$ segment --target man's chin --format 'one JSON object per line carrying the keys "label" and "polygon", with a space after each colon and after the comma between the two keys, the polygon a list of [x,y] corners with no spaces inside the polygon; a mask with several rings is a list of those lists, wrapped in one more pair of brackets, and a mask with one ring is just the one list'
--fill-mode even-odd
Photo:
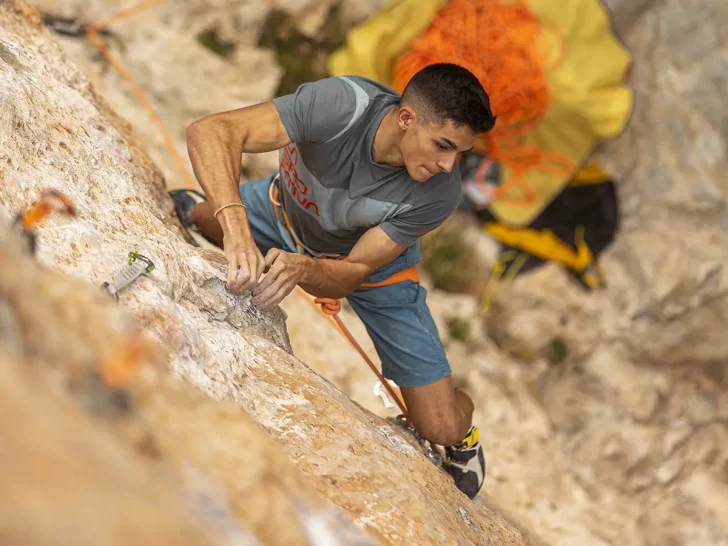
{"label": "man's chin", "polygon": [[419,182],[425,182],[430,179],[434,175],[430,171],[423,167],[419,167],[413,172],[409,171],[410,176],[414,181]]}

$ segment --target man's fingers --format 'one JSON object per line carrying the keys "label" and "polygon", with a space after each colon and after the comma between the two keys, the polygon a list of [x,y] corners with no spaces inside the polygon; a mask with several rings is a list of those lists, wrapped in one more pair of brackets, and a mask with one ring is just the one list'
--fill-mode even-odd
{"label": "man's fingers", "polygon": [[248,265],[250,272],[250,280],[245,288],[249,290],[255,287],[260,279],[260,277],[263,273],[265,263],[263,260],[263,256],[258,249],[256,249],[247,253]]}
{"label": "man's fingers", "polygon": [[226,288],[231,291],[233,290],[235,285],[238,273],[238,269],[237,254],[232,253],[227,257],[228,261],[228,270],[227,277]]}
{"label": "man's fingers", "polygon": [[270,297],[263,300],[256,306],[260,309],[265,310],[273,308],[281,303],[286,296],[292,291],[295,285],[291,285],[290,283],[285,283],[279,287],[277,291],[271,293]]}
{"label": "man's fingers", "polygon": [[[286,281],[286,275],[282,273],[283,268],[272,267],[261,284],[256,289],[254,292],[253,304],[258,306],[264,303],[276,293]],[[263,283],[267,283],[264,286]]]}
{"label": "man's fingers", "polygon": [[256,265],[256,269],[257,279],[261,279],[260,278],[267,269],[266,262],[262,255],[263,254],[258,254],[257,257]]}
{"label": "man's fingers", "polygon": [[253,290],[253,294],[257,296],[270,287],[274,283],[276,282],[285,268],[279,264],[274,264],[268,271],[262,281],[255,286]]}
{"label": "man's fingers", "polygon": [[234,288],[235,293],[239,293],[249,288],[251,284],[251,273],[250,268],[246,260],[244,255],[239,258],[239,265],[237,279]]}
{"label": "man's fingers", "polygon": [[265,257],[264,267],[267,272],[270,268],[279,256],[281,255],[282,251],[278,249],[273,248],[268,251]]}

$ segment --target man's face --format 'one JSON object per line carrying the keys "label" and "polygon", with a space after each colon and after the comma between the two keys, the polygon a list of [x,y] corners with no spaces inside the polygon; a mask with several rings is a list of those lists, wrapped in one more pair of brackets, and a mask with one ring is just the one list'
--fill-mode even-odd
{"label": "man's face", "polygon": [[433,175],[443,172],[451,172],[454,166],[462,153],[471,149],[475,144],[477,137],[468,126],[455,127],[451,121],[442,123],[424,122],[415,116],[406,123],[406,129],[401,141],[400,148],[406,168],[411,178],[418,182],[424,182],[430,179]]}

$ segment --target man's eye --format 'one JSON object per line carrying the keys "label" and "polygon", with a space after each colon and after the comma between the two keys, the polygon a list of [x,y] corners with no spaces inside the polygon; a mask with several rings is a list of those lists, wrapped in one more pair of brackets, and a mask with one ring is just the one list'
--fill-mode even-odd
{"label": "man's eye", "polygon": [[443,151],[447,150],[447,146],[444,145],[440,143],[436,143],[438,149],[439,149]]}

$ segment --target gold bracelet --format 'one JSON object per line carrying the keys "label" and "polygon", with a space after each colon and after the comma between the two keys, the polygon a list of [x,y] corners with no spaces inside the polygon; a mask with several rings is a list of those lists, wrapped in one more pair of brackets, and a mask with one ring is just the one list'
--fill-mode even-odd
{"label": "gold bracelet", "polygon": [[242,203],[229,203],[227,204],[222,206],[217,209],[214,213],[214,217],[217,218],[217,215],[223,210],[229,207],[238,206],[240,206],[246,209],[245,205]]}

